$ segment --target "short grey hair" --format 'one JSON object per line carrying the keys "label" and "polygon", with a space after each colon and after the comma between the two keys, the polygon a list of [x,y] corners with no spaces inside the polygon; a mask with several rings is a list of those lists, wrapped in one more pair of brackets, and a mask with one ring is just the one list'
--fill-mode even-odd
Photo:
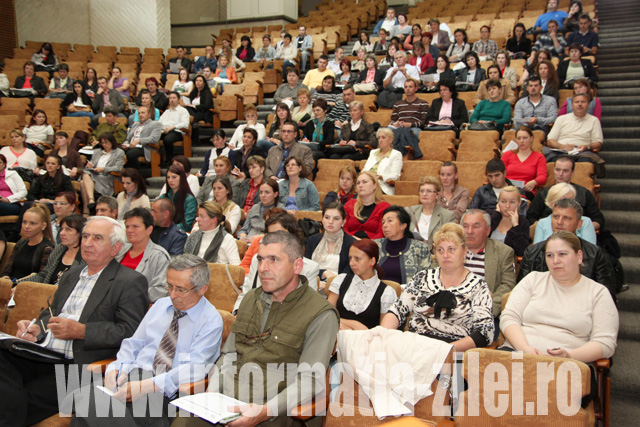
{"label": "short grey hair", "polygon": [[210,272],[207,261],[193,254],[182,254],[173,258],[169,263],[168,270],[182,271],[193,270],[190,279],[191,285],[197,290],[201,289],[204,286],[209,284],[210,278]]}
{"label": "short grey hair", "polygon": [[572,102],[578,97],[585,97],[588,103],[591,101],[590,96],[586,93],[578,93],[573,95]]}
{"label": "short grey hair", "polygon": [[581,219],[583,215],[583,209],[579,202],[573,199],[560,199],[555,203],[554,208],[559,208],[564,209],[571,208],[575,210],[577,215],[578,219]]}
{"label": "short grey hair", "polygon": [[407,58],[407,54],[403,51],[401,50],[397,50],[395,54],[394,53],[394,58],[395,58],[399,55],[405,57],[403,58]]}
{"label": "short grey hair", "polygon": [[117,243],[121,243],[123,245],[128,242],[124,225],[120,222],[109,217],[101,216],[93,216],[88,219],[83,229],[83,232],[90,223],[96,221],[106,221],[112,225],[112,230],[109,236],[111,247],[115,246]]}
{"label": "short grey hair", "polygon": [[264,238],[260,241],[260,245],[283,244],[284,251],[287,255],[290,263],[299,258],[303,258],[304,253],[302,243],[295,235],[285,231],[274,231],[276,232],[267,233]]}
{"label": "short grey hair", "polygon": [[481,209],[468,209],[462,216],[460,222],[460,224],[462,224],[464,220],[465,216],[470,215],[477,214],[481,214],[485,222],[487,227],[491,227],[491,218],[489,214],[485,211]]}
{"label": "short grey hair", "polygon": [[96,204],[104,204],[108,205],[108,206],[111,211],[119,209],[118,208],[117,200],[113,197],[109,196],[101,196],[97,199]]}
{"label": "short grey hair", "polygon": [[376,137],[378,137],[381,135],[379,134],[384,134],[391,138],[393,140],[395,139],[395,135],[392,129],[387,127],[380,127],[376,133]]}

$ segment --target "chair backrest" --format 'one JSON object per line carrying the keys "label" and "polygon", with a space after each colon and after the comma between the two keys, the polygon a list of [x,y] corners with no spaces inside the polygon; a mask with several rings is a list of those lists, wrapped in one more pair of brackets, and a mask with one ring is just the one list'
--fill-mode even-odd
{"label": "chair backrest", "polygon": [[[463,374],[470,388],[462,393],[459,400],[461,403],[455,415],[456,426],[461,427],[471,426],[481,427],[494,425],[495,420],[499,419],[501,425],[535,425],[539,423],[541,414],[544,414],[545,423],[549,425],[565,425],[584,426],[591,425],[588,411],[580,407],[582,398],[589,393],[591,377],[589,367],[582,362],[550,356],[524,355],[516,361],[509,352],[478,348],[467,350],[464,355]],[[496,406],[482,404],[482,396],[493,395],[497,383],[512,384],[511,378],[520,384],[518,393],[508,393],[505,397],[504,411],[495,412]],[[521,404],[526,401],[525,410],[518,411],[514,410],[516,404]],[[518,373],[513,371],[517,367]]]}
{"label": "chair backrest", "polygon": [[439,176],[439,172],[442,165],[442,161],[428,160],[416,160],[403,163],[403,169],[401,177],[399,180],[406,181],[419,181],[424,176]]}
{"label": "chair backrest", "polygon": [[[595,192],[595,180],[594,175],[595,173],[593,164],[589,162],[581,162],[579,163],[575,163],[575,168],[570,182],[580,185],[584,187],[593,193]],[[554,170],[555,162],[551,162],[547,164],[548,179],[544,187],[549,187],[556,184]]]}
{"label": "chair backrest", "polygon": [[242,260],[247,251],[248,247],[248,243],[246,241],[242,240],[236,240],[236,244],[238,249],[239,254],[239,258]]}
{"label": "chair backrest", "polygon": [[232,315],[229,311],[217,309],[218,313],[221,315],[223,323],[223,330],[222,335],[221,346],[225,346],[224,345],[230,333],[231,326],[232,326],[235,320],[235,316]]}
{"label": "chair backrest", "polygon": [[396,205],[404,207],[407,207],[419,204],[419,195],[383,195],[381,198],[392,205]]}
{"label": "chair backrest", "polygon": [[[240,290],[244,280],[245,272],[244,268],[238,266],[221,264],[215,264],[209,263],[209,268],[211,276],[208,289],[204,296],[218,309],[231,312],[238,297],[238,292],[235,288]],[[233,284],[229,279],[230,274]]]}
{"label": "chair backrest", "polygon": [[338,175],[340,170],[348,166],[351,166],[355,168],[355,163],[353,160],[345,159],[319,159],[317,167],[318,167],[318,171],[315,180],[333,181],[335,184],[339,179]]}
{"label": "chair backrest", "polygon": [[0,110],[21,110],[28,111],[30,102],[31,102],[29,98],[13,98],[3,97],[2,102],[0,106]]}
{"label": "chair backrest", "polygon": [[459,185],[468,189],[471,197],[472,197],[477,189],[486,183],[487,178],[485,172],[486,162],[456,162],[458,169],[458,183]]}
{"label": "chair backrest", "polygon": [[321,221],[322,219],[322,213],[319,211],[295,211],[294,214],[294,218],[297,220],[308,218],[317,221]]}
{"label": "chair backrest", "polygon": [[5,249],[1,259],[0,260],[0,271],[4,271],[12,254],[15,247],[15,243],[13,242],[6,242]]}
{"label": "chair backrest", "polygon": [[19,128],[19,116],[15,115],[0,115],[0,129],[6,130],[10,130]]}
{"label": "chair backrest", "polygon": [[391,109],[387,110],[379,110],[375,112],[365,111],[364,116],[364,120],[369,123],[374,124],[372,123],[378,122],[381,127],[387,127],[391,120],[392,110]]}
{"label": "chair backrest", "polygon": [[47,299],[52,298],[58,286],[32,282],[22,282],[16,286],[14,295],[15,307],[10,311],[6,321],[1,331],[11,335],[15,335],[17,328],[17,322],[21,320],[32,319],[39,315],[40,311],[47,306]]}

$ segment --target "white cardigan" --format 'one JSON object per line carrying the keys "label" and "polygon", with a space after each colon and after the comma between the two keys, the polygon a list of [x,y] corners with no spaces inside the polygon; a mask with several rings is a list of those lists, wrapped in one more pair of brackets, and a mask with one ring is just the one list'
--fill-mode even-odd
{"label": "white cardigan", "polygon": [[[399,179],[401,175],[403,163],[402,160],[402,154],[397,150],[393,149],[390,156],[382,159],[377,169],[377,175],[383,176],[379,182],[382,192],[387,195],[394,195],[395,191],[394,187],[385,181],[392,180],[394,181]],[[364,172],[372,169],[376,162],[376,155],[381,149],[375,149],[370,152],[369,157],[364,168]]]}
{"label": "white cardigan", "polygon": [[5,181],[7,185],[10,189],[13,194],[7,198],[10,203],[15,203],[21,200],[26,198],[28,193],[25,185],[19,174],[17,172],[5,169]]}

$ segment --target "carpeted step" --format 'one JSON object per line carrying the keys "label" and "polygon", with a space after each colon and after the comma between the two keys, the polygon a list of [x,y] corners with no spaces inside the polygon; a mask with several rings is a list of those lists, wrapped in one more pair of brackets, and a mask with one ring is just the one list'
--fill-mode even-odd
{"label": "carpeted step", "polygon": [[620,324],[618,336],[618,340],[627,339],[636,341],[640,340],[640,313],[636,312],[626,311],[619,311],[619,318]]}
{"label": "carpeted step", "polygon": [[615,206],[616,209],[633,211],[640,206],[640,194],[620,193],[603,192],[601,195],[601,202],[602,206]]}
{"label": "carpeted step", "polygon": [[599,87],[605,82],[618,81],[631,80],[637,77],[640,70],[640,65],[634,67],[630,67],[624,72],[617,73],[615,72],[610,72],[603,74],[599,74],[599,81],[598,83]]}
{"label": "carpeted step", "polygon": [[627,257],[623,256],[619,260],[625,272],[625,278],[628,277],[631,281],[635,280],[639,277],[640,273],[640,259],[636,257]]}
{"label": "carpeted step", "polygon": [[611,82],[606,82],[598,83],[599,90],[609,89],[610,88],[614,89],[619,88],[638,88],[640,85],[640,80],[627,80],[623,81]]}
{"label": "carpeted step", "polygon": [[621,116],[603,116],[601,119],[601,123],[603,128],[619,127],[627,127],[640,126],[640,117],[636,116],[635,117]]}
{"label": "carpeted step", "polygon": [[[608,210],[606,205],[602,205],[602,210],[604,217],[605,215],[607,229],[609,229],[614,235],[617,233],[636,233],[640,228],[640,215],[637,211],[631,212],[616,210]],[[612,209],[617,209],[617,206],[611,206]],[[629,276],[632,277],[639,277],[637,276]],[[638,264],[636,259],[636,264]]]}
{"label": "carpeted step", "polygon": [[[639,101],[640,93],[640,89],[637,91],[639,95],[634,95],[628,94],[628,91],[623,89],[607,89],[604,95],[602,91],[598,93],[598,97],[600,100],[603,107],[606,105],[638,105]],[[620,92],[617,95],[613,92]]]}
{"label": "carpeted step", "polygon": [[604,178],[596,180],[598,181],[596,182],[602,186],[602,193],[608,192],[631,193],[640,193],[640,179],[627,179]]}
{"label": "carpeted step", "polygon": [[628,290],[617,295],[618,307],[619,311],[636,311],[640,310],[640,284],[634,284],[629,282],[628,275],[625,275],[625,281],[629,286],[629,290]]}
{"label": "carpeted step", "polygon": [[[623,393],[637,398],[637,393],[640,388],[640,379],[637,372],[637,357],[640,352],[640,342],[632,340],[618,340],[616,352],[611,370],[611,376],[612,388],[616,390],[616,393]],[[625,424],[619,424],[613,421],[616,415],[612,413],[612,426],[627,425]],[[628,425],[637,425],[637,420]],[[634,406],[638,406],[637,401]]]}
{"label": "carpeted step", "polygon": [[611,164],[622,165],[640,165],[640,146],[637,151],[614,151],[604,150],[600,153],[599,153],[604,160]]}
{"label": "carpeted step", "polygon": [[610,416],[611,426],[629,426],[636,425],[640,419],[640,405],[637,404],[637,394],[615,389],[617,383],[613,383],[613,387],[611,395]]}
{"label": "carpeted step", "polygon": [[611,179],[621,179],[625,180],[640,177],[640,166],[608,164],[606,167],[606,178]]}
{"label": "carpeted step", "polygon": [[628,127],[605,127],[603,122],[603,131],[605,139],[610,138],[637,138],[638,135],[640,135],[640,127]]}
{"label": "carpeted step", "polygon": [[[640,257],[640,235],[632,234],[619,233],[615,235],[615,236],[620,246],[622,255],[629,257]],[[628,277],[626,281],[639,281],[636,278]],[[635,309],[640,311],[640,304]]]}
{"label": "carpeted step", "polygon": [[640,67],[640,57],[636,59],[636,63],[632,64],[625,65],[622,63],[617,64],[615,63],[607,63],[607,65],[599,64],[598,70],[600,77],[604,77],[610,73],[624,72],[630,69],[635,69]]}
{"label": "carpeted step", "polygon": [[640,115],[640,104],[631,106],[620,105],[622,106],[614,105],[602,105],[602,114],[607,116],[618,115]]}
{"label": "carpeted step", "polygon": [[635,96],[636,97],[640,97],[640,87],[634,87],[629,85],[625,86],[621,84],[617,87],[599,88],[598,95],[600,97],[612,96],[629,97]]}
{"label": "carpeted step", "polygon": [[608,67],[613,66],[619,66],[626,70],[625,64],[626,65],[632,66],[640,64],[640,57],[636,57],[632,58],[598,58],[599,72],[606,73]]}
{"label": "carpeted step", "polygon": [[212,149],[211,145],[208,146],[192,147],[192,153],[193,157],[200,157],[204,158],[205,154]]}
{"label": "carpeted step", "polygon": [[606,138],[604,151],[640,151],[637,140],[629,138],[630,139]]}

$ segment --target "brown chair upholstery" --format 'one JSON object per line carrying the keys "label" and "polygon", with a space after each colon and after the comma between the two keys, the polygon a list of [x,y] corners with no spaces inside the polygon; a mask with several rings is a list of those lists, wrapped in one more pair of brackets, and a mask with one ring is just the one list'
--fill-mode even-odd
{"label": "brown chair upholstery", "polygon": [[[209,268],[211,276],[208,289],[204,296],[218,309],[231,312],[237,299],[238,294],[244,281],[245,271],[242,267],[230,265],[209,263]],[[232,285],[229,278],[229,273],[233,281]],[[229,271],[228,275],[227,271],[227,267]]]}
{"label": "brown chair upholstery", "polygon": [[12,115],[6,115],[0,114],[0,129],[6,130],[10,130],[17,129],[20,127],[19,119],[19,115],[10,114]]}
{"label": "brown chair upholstery", "polygon": [[415,195],[383,195],[381,198],[392,205],[396,205],[404,207],[407,207],[419,204],[419,196]]}
{"label": "brown chair upholstery", "polygon": [[392,110],[390,109],[383,110],[378,110],[377,112],[373,112],[365,111],[364,116],[364,120],[369,123],[373,124],[373,123],[377,122],[383,127],[388,126],[391,120]]}
{"label": "brown chair upholstery", "polygon": [[[593,164],[589,162],[582,162],[578,163],[575,163],[575,169],[572,177],[571,182],[585,187],[595,195],[600,189],[600,185],[596,184],[594,176],[595,173]],[[548,179],[544,187],[549,187],[556,183],[553,170],[556,162],[551,162],[547,164]]]}
{"label": "brown chair upholstery", "polygon": [[[534,136],[534,140],[531,149],[542,154],[543,146],[546,137],[543,131],[535,130],[533,132]],[[516,141],[516,134],[517,130],[506,130],[503,134],[503,140],[506,145],[511,141]]]}
{"label": "brown chair upholstery", "polygon": [[12,284],[11,280],[7,279],[0,279],[0,328],[5,322],[6,318],[8,314],[8,310],[7,305],[11,298],[12,292]]}
{"label": "brown chair upholstery", "polygon": [[472,197],[477,189],[482,185],[486,184],[487,180],[485,172],[486,162],[456,162],[458,169],[458,183],[459,185],[468,189],[471,197]]}
{"label": "brown chair upholstery", "polygon": [[442,162],[454,160],[455,149],[454,142],[456,136],[454,131],[441,131],[437,132],[427,131],[422,131],[419,135],[419,146],[424,156],[422,160],[437,160]]}
{"label": "brown chair upholstery", "polygon": [[304,218],[308,218],[317,221],[321,221],[322,219],[322,213],[319,211],[295,211],[294,213],[294,217],[297,221]]}
{"label": "brown chair upholstery", "polygon": [[[4,271],[12,254],[15,247],[15,242],[6,242],[5,250],[0,261],[0,272]],[[17,214],[16,216],[5,216],[0,218],[6,218],[9,220],[14,217],[13,223],[17,223],[18,218]],[[1,220],[0,223],[4,223]]]}
{"label": "brown chair upholstery", "polygon": [[377,95],[371,94],[369,95],[357,95],[355,96],[355,100],[362,102],[364,106],[364,110],[365,112],[369,112],[369,111],[373,112],[377,111]]}
{"label": "brown chair upholstery", "polygon": [[15,335],[17,330],[17,322],[21,320],[30,319],[37,317],[42,309],[48,306],[47,301],[50,297],[52,298],[58,286],[32,282],[22,282],[16,286],[14,295],[15,307],[10,311],[6,321],[1,331],[8,334]]}
{"label": "brown chair upholstery", "polygon": [[339,177],[338,176],[340,170],[348,166],[351,166],[355,168],[355,163],[353,160],[345,159],[318,159],[318,171],[316,175],[315,181],[330,181],[337,183]]}
{"label": "brown chair upholstery", "polygon": [[[558,425],[569,426],[594,426],[593,403],[585,410],[580,407],[581,399],[589,393],[591,376],[588,365],[578,361],[550,356],[524,355],[516,361],[521,368],[523,384],[518,399],[523,398],[518,404],[525,403],[521,409],[524,415],[515,415],[514,401],[511,393],[503,394],[508,401],[504,414],[497,418],[495,413],[491,414],[487,411],[488,406],[476,402],[482,402],[482,396],[493,395],[496,386],[511,377],[512,369],[515,361],[510,352],[475,348],[464,353],[463,375],[471,387],[462,393],[459,401],[461,403],[455,416],[456,426],[461,427],[471,426],[475,427],[494,426],[499,419],[499,425],[510,426]],[[579,381],[577,388],[579,392],[570,396],[570,402],[560,391],[570,389],[575,385],[564,381]],[[564,415],[560,412],[559,401],[565,407],[570,404],[576,409],[574,415]],[[508,372],[508,377],[504,379],[498,377],[497,382],[495,375],[484,375],[489,372]],[[537,400],[541,389],[547,390],[541,395],[544,401]],[[542,420],[540,414],[542,410],[548,411]],[[576,375],[567,375],[567,367],[572,374],[576,371]],[[551,373],[551,380],[547,377],[546,373]],[[542,368],[546,375],[540,375]]]}
{"label": "brown chair upholstery", "polygon": [[422,176],[439,176],[439,173],[442,162],[433,160],[416,160],[403,163],[403,169],[400,180],[403,181],[419,181]]}
{"label": "brown chair upholstery", "polygon": [[239,258],[242,260],[247,251],[248,247],[248,243],[246,241],[242,240],[236,240],[236,242],[239,254]]}
{"label": "brown chair upholstery", "polygon": [[497,157],[499,154],[498,148],[485,147],[483,148],[474,147],[472,142],[467,142],[459,144],[455,160],[458,162],[477,162],[484,161],[485,163],[490,160]]}
{"label": "brown chair upholstery", "polygon": [[418,194],[419,188],[419,181],[395,181],[395,194],[399,196],[402,195],[414,195]]}

